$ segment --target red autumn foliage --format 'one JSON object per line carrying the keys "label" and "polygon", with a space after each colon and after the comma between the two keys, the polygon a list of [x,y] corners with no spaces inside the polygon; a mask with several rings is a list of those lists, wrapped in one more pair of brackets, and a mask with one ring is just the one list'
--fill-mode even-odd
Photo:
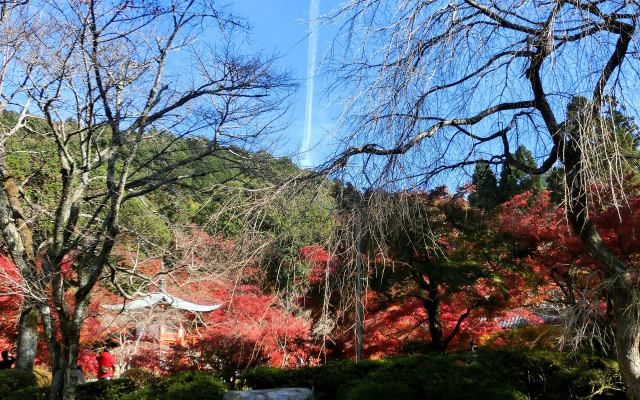
{"label": "red autumn foliage", "polygon": [[[388,219],[402,224],[400,231],[395,237],[391,228],[385,248],[375,250],[372,256],[365,257],[371,276],[365,303],[366,309],[364,328],[364,355],[374,358],[397,353],[434,350],[432,332],[439,333],[429,325],[430,318],[439,326],[442,344],[439,349],[468,349],[473,344],[482,342],[490,336],[508,326],[508,321],[517,319],[536,326],[544,321],[529,308],[545,300],[549,287],[535,288],[540,282],[533,281],[530,273],[509,265],[509,247],[501,242],[501,236],[492,222],[477,219],[463,197],[457,194],[452,196],[445,189],[430,193],[402,193],[404,201],[414,201],[422,211],[418,215],[428,215],[427,221],[401,220],[403,216]],[[353,355],[353,318],[347,317],[342,324],[344,334],[338,339],[343,345],[336,355],[349,356]],[[437,249],[429,248],[432,235],[436,235]],[[421,227],[429,225],[429,232],[423,232]],[[428,313],[428,302],[432,308]]]}
{"label": "red autumn foliage", "polygon": [[311,269],[307,279],[309,284],[317,285],[326,280],[327,273],[331,274],[331,273],[336,271],[336,260],[330,256],[330,254],[323,247],[316,245],[312,246],[303,246],[300,250],[300,255],[303,260],[310,263]]}
{"label": "red autumn foliage", "polygon": [[[200,303],[207,299],[225,303],[222,308],[209,313],[203,313],[199,316],[200,322],[191,328],[184,342],[167,343],[141,347],[139,352],[132,355],[130,361],[131,366],[141,366],[165,373],[180,370],[194,369],[215,370],[228,377],[233,376],[234,372],[255,365],[268,365],[282,367],[297,365],[299,354],[305,359],[309,356],[307,347],[310,328],[309,322],[286,311],[278,301],[277,297],[263,294],[258,287],[251,285],[234,285],[232,281],[223,283],[191,285],[192,296]],[[186,326],[195,317],[186,311],[182,315]],[[181,298],[187,297],[182,294],[174,293]]]}
{"label": "red autumn foliage", "polygon": [[[177,238],[182,240],[185,267],[178,265],[164,290],[185,300],[200,304],[224,303],[224,307],[213,312],[199,315],[187,312],[166,313],[162,307],[147,311],[157,317],[155,321],[163,321],[167,318],[183,322],[187,333],[184,341],[160,343],[154,340],[137,343],[136,351],[127,353],[123,347],[115,350],[121,364],[127,366],[142,366],[162,373],[185,369],[216,369],[226,374],[254,365],[293,366],[308,362],[314,358],[313,352],[317,350],[310,341],[310,321],[287,310],[278,297],[264,292],[260,285],[260,271],[256,265],[247,264],[237,276],[221,276],[191,275],[187,267],[214,265],[233,244],[219,237],[212,237],[194,227],[190,234]],[[115,339],[125,344],[131,337],[131,330],[137,324],[103,308],[102,304],[116,304],[123,301],[111,289],[102,284],[94,293],[81,334],[81,347],[78,363],[89,377],[97,373],[96,353],[106,341]],[[16,337],[16,324],[19,316],[20,296],[0,296],[0,306],[4,312],[0,320],[0,347],[13,349]],[[160,260],[152,258],[137,265],[139,271],[153,277],[159,273],[162,266]],[[19,279],[19,274],[11,262],[0,256],[0,267],[5,275]],[[121,247],[116,253],[121,263],[131,263],[134,257]],[[7,280],[1,280],[0,294],[16,290],[6,285]],[[67,261],[66,273],[73,273],[73,261]],[[73,303],[73,293],[68,293],[68,302]],[[38,360],[46,363],[47,357]]]}
{"label": "red autumn foliage", "polygon": [[[575,305],[580,297],[582,304],[590,304],[590,308],[604,317],[606,313],[606,291],[599,287],[602,277],[601,270],[585,250],[579,238],[573,234],[564,217],[564,209],[551,203],[549,191],[537,193],[529,191],[516,196],[508,202],[502,205],[498,218],[501,230],[512,234],[518,241],[520,248],[526,250],[522,260],[539,278],[557,286],[563,293],[563,298],[550,299],[565,305]],[[607,246],[615,255],[632,263],[637,262],[640,252],[640,237],[636,233],[636,228],[640,222],[640,195],[629,198],[618,207],[613,207],[611,200],[602,197],[592,199],[591,218]]]}
{"label": "red autumn foliage", "polygon": [[[444,193],[425,195],[433,213],[430,229],[438,235],[437,240],[442,256],[434,258],[433,253],[401,248],[402,240],[386,249],[386,257],[375,254],[369,262],[386,268],[385,273],[389,280],[380,286],[373,285],[366,293],[365,355],[374,358],[390,354],[426,350],[431,339],[424,302],[416,296],[418,282],[406,267],[410,263],[430,263],[439,268],[424,270],[420,279],[427,284],[437,281],[435,291],[440,297],[438,316],[445,336],[456,331],[447,349],[464,349],[503,329],[503,321],[522,317],[532,325],[544,322],[530,307],[553,299],[555,289],[569,290],[567,279],[578,269],[591,279],[597,276],[597,268],[566,224],[563,209],[551,203],[548,191],[522,193],[501,206],[495,226],[491,225],[481,234],[508,233],[515,241],[520,263],[526,270],[507,267],[499,262],[508,255],[506,250],[487,239],[465,232],[465,226],[452,221],[451,209],[460,209],[471,214],[463,199]],[[234,244],[219,237],[212,237],[194,227],[178,244],[184,253],[185,268],[178,267],[172,281],[167,282],[165,290],[173,295],[198,304],[224,303],[223,308],[197,316],[191,313],[167,314],[157,308],[158,318],[181,318],[187,332],[185,339],[162,344],[149,340],[121,359],[130,366],[140,366],[162,372],[190,369],[214,369],[230,377],[237,371],[253,365],[289,367],[318,362],[320,351],[311,334],[312,320],[306,313],[315,303],[288,304],[263,286],[261,267],[252,261],[244,265],[241,273],[193,280],[185,265],[206,266],[221,258]],[[96,291],[82,333],[82,347],[79,363],[89,375],[96,374],[95,352],[105,339],[112,337],[127,338],[134,325],[105,311],[100,305],[122,301],[106,284]],[[640,218],[640,197],[629,199],[628,204],[620,209],[601,207],[593,218],[606,243],[619,255],[637,260],[640,249],[640,236],[636,231]],[[309,284],[316,287],[323,284],[327,270],[331,273],[340,272],[340,261],[320,246],[307,246],[300,249],[300,258],[310,264]],[[4,312],[0,320],[0,346],[11,348],[15,340],[15,329],[20,303],[19,296],[0,296],[0,306]],[[342,341],[342,349],[335,354],[349,357],[352,353],[352,318],[345,316],[332,340]],[[140,271],[152,275],[159,273],[162,265],[159,259],[152,258],[139,264]],[[12,263],[0,256],[0,269],[19,278]],[[429,274],[448,268],[461,268],[462,276]],[[470,280],[463,263],[470,260],[479,273]],[[132,258],[121,248],[118,253],[123,264]],[[587,283],[577,278],[572,289],[578,291]],[[593,298],[595,306],[607,308],[601,297]],[[369,280],[380,279],[374,267]],[[494,259],[479,257],[484,253],[498,256]],[[0,282],[0,291],[8,288]]]}
{"label": "red autumn foliage", "polygon": [[0,310],[3,310],[0,314],[0,349],[4,350],[11,349],[15,346],[17,321],[19,317],[21,300],[21,296],[17,295],[19,292],[17,285],[20,281],[20,276],[14,264],[7,258],[3,255],[0,255]]}
{"label": "red autumn foliage", "polygon": [[[195,314],[189,312],[155,307],[147,311],[149,324],[167,330],[164,342],[157,337],[146,336],[143,344],[135,343],[135,336],[127,333],[138,327],[135,318],[128,320],[121,316],[112,333],[129,340],[128,346],[135,349],[123,356],[127,365],[146,367],[162,373],[188,369],[213,369],[229,377],[236,371],[254,365],[291,366],[309,358],[312,347],[309,343],[310,323],[307,318],[296,315],[283,304],[278,296],[270,294],[260,287],[262,274],[258,267],[251,261],[237,270],[223,271],[219,274],[206,274],[208,265],[214,266],[225,258],[225,252],[230,251],[234,243],[207,234],[192,227],[191,234],[177,237],[182,242],[176,242],[178,257],[171,276],[163,288],[165,292],[184,300],[198,304],[223,304],[221,308],[211,312]],[[147,273],[158,272],[160,264],[147,261]],[[184,327],[185,337],[178,337],[176,330]],[[108,318],[102,309],[102,324],[106,325]],[[110,298],[108,302],[118,303],[117,299]],[[123,254],[121,260],[129,259]],[[203,273],[197,273],[201,266]]]}

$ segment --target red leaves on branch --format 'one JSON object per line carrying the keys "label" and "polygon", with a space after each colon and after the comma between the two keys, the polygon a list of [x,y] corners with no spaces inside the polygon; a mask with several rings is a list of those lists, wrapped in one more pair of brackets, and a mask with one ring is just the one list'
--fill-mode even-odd
{"label": "red leaves on branch", "polygon": [[[418,296],[419,285],[408,266],[412,263],[421,268],[423,283],[436,283],[434,292],[439,299],[438,318],[445,338],[454,332],[447,349],[465,349],[502,330],[509,321],[523,318],[530,324],[544,323],[531,307],[546,301],[558,301],[558,290],[578,295],[598,277],[597,268],[565,221],[564,210],[551,202],[549,191],[521,193],[502,205],[486,234],[505,233],[515,242],[517,267],[501,263],[508,256],[506,248],[492,246],[492,242],[465,232],[465,227],[450,221],[450,212],[456,208],[470,212],[463,199],[441,192],[430,194],[430,229],[435,232],[440,253],[421,249],[388,247],[386,256],[372,255],[371,264],[386,264],[385,274],[391,274],[389,283],[366,291],[365,340],[365,354],[373,358],[396,353],[427,350],[430,342],[429,321],[423,297]],[[184,272],[178,267],[173,280],[168,280],[165,290],[173,295],[198,304],[224,303],[223,307],[215,311],[198,315],[189,312],[168,314],[159,309],[157,321],[177,317],[186,331],[185,339],[164,343],[148,340],[124,360],[131,366],[141,366],[163,372],[185,369],[215,369],[229,376],[251,365],[266,365],[288,367],[317,363],[320,351],[311,334],[310,302],[290,305],[263,285],[261,266],[249,261],[238,273],[214,279],[190,279],[186,267],[215,265],[234,244],[220,237],[212,237],[194,227],[188,235],[176,237],[176,246],[183,256]],[[633,197],[621,208],[601,207],[591,216],[606,243],[618,255],[637,263],[640,252],[640,197]],[[126,337],[135,325],[106,312],[100,305],[122,302],[112,290],[103,285],[94,295],[81,337],[82,347],[79,363],[88,374],[96,373],[95,350],[104,339],[111,337]],[[305,246],[300,249],[300,259],[310,264],[309,284],[318,285],[324,283],[327,273],[332,274],[340,269],[339,261],[320,246]],[[21,297],[0,295],[0,348],[13,348]],[[0,256],[0,268],[8,280],[0,280],[0,294],[14,292],[11,282],[19,283],[19,273],[8,259]],[[347,315],[342,322],[342,337],[335,336],[330,339],[343,341],[342,356],[352,356],[352,320]],[[163,266],[159,259],[151,259],[139,265],[139,272],[156,275]],[[466,268],[469,260],[480,273],[471,276],[475,268],[457,276],[444,273],[446,268]],[[590,298],[602,313],[606,313],[606,304],[601,297]],[[70,259],[63,264],[63,273],[74,273]],[[490,254],[494,258],[480,258],[480,254]],[[374,274],[372,280],[381,278]]]}
{"label": "red leaves on branch", "polygon": [[335,272],[336,268],[336,260],[331,257],[330,255],[323,247],[315,245],[316,246],[305,246],[300,249],[300,257],[311,265],[311,270],[307,279],[310,284],[316,285],[326,280],[327,276],[327,273]]}
{"label": "red leaves on branch", "polygon": [[[501,230],[514,236],[522,249],[529,253],[520,260],[533,271],[537,277],[560,289],[562,296],[550,296],[548,300],[571,306],[575,306],[580,298],[581,304],[589,304],[591,309],[606,319],[606,291],[599,287],[603,276],[598,265],[594,262],[584,248],[579,238],[573,234],[564,217],[565,209],[551,203],[548,190],[536,193],[530,191],[517,196],[502,206],[499,216]],[[590,217],[608,248],[617,256],[633,264],[637,262],[640,254],[640,237],[636,231],[640,221],[640,197],[636,196],[627,199],[616,208],[611,200],[602,197],[591,199],[591,212]]]}
{"label": "red leaves on branch", "polygon": [[22,299],[18,294],[19,290],[18,286],[21,281],[19,272],[11,260],[5,256],[0,254],[0,311],[0,349],[7,350],[14,348],[17,331],[17,324],[20,312],[20,306]]}

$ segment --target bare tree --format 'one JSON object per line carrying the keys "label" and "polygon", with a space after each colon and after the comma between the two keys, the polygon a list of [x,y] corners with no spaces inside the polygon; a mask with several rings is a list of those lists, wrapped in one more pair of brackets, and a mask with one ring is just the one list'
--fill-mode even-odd
{"label": "bare tree", "polygon": [[[31,62],[21,71],[10,71],[10,78],[24,86],[16,86],[16,101],[22,111],[13,127],[3,130],[0,145],[0,167],[4,189],[0,191],[0,215],[5,248],[21,272],[24,283],[24,310],[32,317],[29,324],[21,324],[20,338],[30,338],[20,349],[20,358],[35,343],[36,327],[33,311],[37,309],[50,351],[54,378],[51,387],[51,399],[74,399],[76,383],[73,372],[77,361],[80,334],[96,284],[114,272],[112,253],[122,234],[122,205],[164,187],[218,171],[188,170],[188,166],[213,156],[228,161],[220,166],[239,165],[242,157],[230,157],[229,146],[254,147],[264,135],[277,128],[292,86],[286,75],[277,72],[269,59],[242,54],[235,33],[245,31],[240,21],[205,0],[133,2],[79,0],[62,2],[32,2],[23,6],[23,24],[37,16],[46,22],[46,32],[33,37],[24,51],[5,36],[17,55]],[[43,118],[47,129],[37,132],[56,148],[54,157],[59,173],[54,179],[57,184],[53,200],[42,199],[38,192],[43,189],[28,180],[17,186],[6,164],[6,139],[14,138],[13,149],[30,145],[18,131]],[[184,148],[185,138],[193,138],[190,148]],[[28,110],[42,117],[28,118]]]}
{"label": "bare tree", "polygon": [[[640,399],[640,304],[637,297],[636,267],[616,257],[604,243],[588,216],[595,197],[606,193],[614,206],[624,206],[624,178],[628,158],[606,120],[607,105],[623,105],[636,115],[634,91],[638,80],[638,36],[636,28],[640,5],[637,1],[539,0],[349,0],[327,20],[341,22],[341,32],[347,41],[336,40],[331,67],[337,78],[336,86],[351,92],[344,118],[344,148],[324,167],[327,172],[348,167],[350,160],[362,160],[364,176],[374,185],[404,187],[433,183],[436,177],[461,178],[474,164],[511,165],[531,174],[542,174],[558,163],[562,165],[567,189],[566,203],[568,220],[604,273],[609,283],[615,322],[615,348],[629,399]],[[522,144],[535,149],[540,168],[530,168],[517,162],[513,152]]]}
{"label": "bare tree", "polygon": [[[25,276],[31,272],[28,263],[34,260],[31,244],[31,235],[26,225],[26,218],[19,197],[19,186],[8,169],[6,161],[7,152],[6,141],[26,127],[28,114],[30,107],[30,94],[34,88],[32,77],[36,63],[32,57],[33,51],[31,44],[34,36],[40,33],[42,27],[38,18],[28,18],[28,1],[7,1],[2,3],[0,11],[0,119],[0,179],[2,186],[0,193],[0,222],[4,244],[9,251],[19,256],[14,259],[16,265]],[[37,316],[34,308],[26,305],[21,312],[19,326],[25,328],[20,330],[16,368],[23,369],[32,369],[35,358],[37,338]],[[22,240],[15,240],[19,236]]]}

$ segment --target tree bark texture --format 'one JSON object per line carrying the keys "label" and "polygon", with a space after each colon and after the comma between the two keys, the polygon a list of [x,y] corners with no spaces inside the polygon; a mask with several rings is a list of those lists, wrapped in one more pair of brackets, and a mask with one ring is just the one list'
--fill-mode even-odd
{"label": "tree bark texture", "polygon": [[38,317],[36,308],[32,307],[29,307],[22,310],[19,321],[18,331],[17,356],[15,368],[26,370],[32,370],[34,365],[38,342]]}
{"label": "tree bark texture", "polygon": [[564,156],[564,164],[566,181],[569,189],[569,201],[567,213],[568,219],[574,231],[582,240],[590,255],[602,269],[606,279],[612,283],[610,294],[613,308],[616,357],[619,365],[620,371],[626,390],[626,395],[629,400],[640,400],[640,305],[637,293],[637,288],[628,266],[612,253],[603,240],[589,216],[588,197],[588,191],[581,176],[583,156],[575,138],[569,136]]}
{"label": "tree bark texture", "polygon": [[421,273],[414,273],[414,280],[419,288],[419,296],[425,310],[427,312],[429,331],[431,338],[431,348],[435,351],[445,352],[446,348],[446,345],[439,315],[440,300],[436,283],[431,280],[427,282]]}

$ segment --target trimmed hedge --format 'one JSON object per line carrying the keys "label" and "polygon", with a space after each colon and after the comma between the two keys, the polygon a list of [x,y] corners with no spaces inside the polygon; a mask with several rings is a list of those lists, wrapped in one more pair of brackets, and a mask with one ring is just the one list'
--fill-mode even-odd
{"label": "trimmed hedge", "polygon": [[[537,351],[491,350],[483,349],[475,353],[439,353],[361,362],[357,364],[347,361],[335,362],[316,368],[283,369],[259,368],[247,372],[238,381],[238,386],[259,389],[282,387],[313,387],[316,400],[414,399],[427,400],[489,399],[522,400],[528,399],[549,400],[577,399],[614,400],[625,398],[615,361],[592,355]],[[142,379],[138,382],[128,379],[93,382],[77,387],[77,400],[220,400],[227,387],[219,378],[207,372],[184,372],[165,377],[152,377],[145,371],[130,372]],[[48,389],[34,386],[37,382],[34,374],[15,370],[2,370],[0,374],[0,400],[46,400]]]}
{"label": "trimmed hedge", "polygon": [[36,377],[33,372],[16,369],[5,369],[0,371],[0,399],[4,399],[13,393],[23,388],[36,386]]}
{"label": "trimmed hedge", "polygon": [[128,379],[134,382],[138,387],[142,387],[150,384],[159,379],[152,371],[144,368],[132,368],[125,371],[121,374],[121,378]]}
{"label": "trimmed hedge", "polygon": [[[185,400],[189,399],[206,400],[220,400],[226,388],[225,384],[217,377],[205,372],[182,372],[166,377],[156,378],[145,374],[144,378],[149,380],[145,382],[136,382],[131,379],[117,379],[109,381],[97,381],[78,386],[77,400]],[[141,374],[136,373],[135,375],[140,378]]]}
{"label": "trimmed hedge", "polygon": [[24,400],[28,399],[43,400],[47,398],[48,386],[51,382],[51,373],[43,369],[37,367],[32,371],[27,371],[16,369],[12,369],[0,370],[0,399],[5,400]]}
{"label": "trimmed hedge", "polygon": [[217,377],[205,372],[190,371],[177,373],[168,377],[154,381],[153,383],[129,395],[121,397],[121,400],[188,400],[192,399],[201,400],[221,400],[224,393],[227,389],[226,385]]}
{"label": "trimmed hedge", "polygon": [[[120,379],[90,382],[82,385],[78,385],[76,395],[77,400],[186,400],[190,399],[205,400],[221,400],[224,393],[227,389],[226,385],[217,377],[209,373],[201,372],[181,372],[168,377],[154,378],[149,381],[143,386],[130,379]],[[33,375],[23,371],[0,374],[0,388],[5,391],[0,392],[0,400],[47,400],[49,388],[41,388],[34,386],[36,380]],[[151,377],[145,374],[144,379]],[[135,373],[140,378],[142,374]]]}
{"label": "trimmed hedge", "polygon": [[42,388],[33,386],[34,387],[28,387],[21,389],[9,394],[5,397],[0,397],[0,399],[7,400],[49,400],[49,388],[47,387]]}
{"label": "trimmed hedge", "polygon": [[77,386],[76,396],[77,400],[119,400],[124,396],[136,391],[139,387],[132,380],[126,379],[116,379],[108,381],[102,380],[91,382]]}
{"label": "trimmed hedge", "polygon": [[485,342],[485,346],[512,349],[535,349],[553,351],[557,348],[558,339],[562,333],[561,327],[552,325],[544,324],[546,325],[528,326],[503,330],[494,334]]}
{"label": "trimmed hedge", "polygon": [[330,400],[396,399],[433,399],[452,400],[473,398],[478,399],[503,399],[522,400],[531,398],[552,400],[585,398],[590,396],[594,399],[625,399],[615,361],[592,355],[539,351],[516,351],[483,349],[475,353],[459,353],[437,354],[392,358],[355,364],[351,362],[330,363],[322,367],[285,370],[262,368],[254,369],[244,374],[243,384],[254,389],[263,389],[275,387],[312,387],[317,400]]}

